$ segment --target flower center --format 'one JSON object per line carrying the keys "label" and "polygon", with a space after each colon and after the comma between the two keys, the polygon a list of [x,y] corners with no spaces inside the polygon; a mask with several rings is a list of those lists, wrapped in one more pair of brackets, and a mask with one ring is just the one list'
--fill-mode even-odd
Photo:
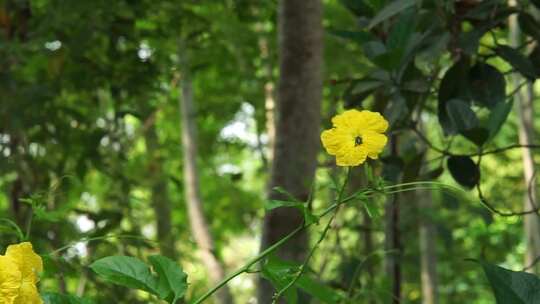
{"label": "flower center", "polygon": [[356,136],[355,139],[355,147],[360,145],[362,144],[362,140],[361,136]]}

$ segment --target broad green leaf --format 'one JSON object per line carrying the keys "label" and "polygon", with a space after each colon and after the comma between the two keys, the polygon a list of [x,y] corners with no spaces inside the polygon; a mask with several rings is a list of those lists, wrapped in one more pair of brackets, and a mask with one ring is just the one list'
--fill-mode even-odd
{"label": "broad green leaf", "polygon": [[[270,281],[276,289],[278,291],[288,285],[294,278],[295,273],[297,273],[300,265],[298,263],[294,263],[281,260],[271,255],[262,266],[262,276],[266,279]],[[287,304],[293,304],[298,303],[298,294],[296,286],[291,286],[284,294],[285,299],[287,300]]]}
{"label": "broad green leaf", "polygon": [[336,30],[330,30],[329,33],[335,36],[349,40],[359,44],[361,46],[368,42],[377,39],[371,33],[363,31],[358,31]]}
{"label": "broad green leaf", "polygon": [[536,41],[540,41],[540,24],[536,21],[534,17],[529,14],[525,12],[520,12],[518,19],[519,25],[523,32],[535,39]]}
{"label": "broad green leaf", "polygon": [[287,198],[287,199],[291,201],[295,201],[299,202],[299,200],[292,194],[288,191],[282,187],[276,186],[278,187],[274,187],[273,190],[281,194]]}
{"label": "broad green leaf", "polygon": [[452,156],[448,158],[447,165],[450,172],[453,178],[461,185],[467,188],[472,188],[478,184],[480,177],[480,172],[478,167],[473,161],[470,157],[464,156]]}
{"label": "broad green leaf", "polygon": [[526,272],[509,270],[483,261],[476,261],[482,266],[496,298],[496,304],[535,304],[540,303],[540,278],[532,274]]}
{"label": "broad green leaf", "polygon": [[388,51],[384,56],[381,56],[382,59],[378,66],[385,67],[389,70],[397,70],[403,65],[406,52],[409,48],[413,39],[416,27],[418,17],[416,11],[409,9],[405,13],[401,14],[397,22],[392,27],[387,40],[386,43]]}
{"label": "broad green leaf", "polygon": [[472,67],[469,72],[470,88],[470,92],[472,97],[479,105],[490,108],[494,107],[499,103],[504,102],[506,97],[506,84],[504,76],[496,68],[491,65],[479,62]]}
{"label": "broad green leaf", "polygon": [[159,296],[158,287],[156,278],[152,274],[150,268],[142,261],[134,257],[122,256],[109,256],[96,261],[90,265],[90,268],[102,278],[106,281],[115,284],[130,288],[143,290]]}
{"label": "broad green leaf", "polygon": [[489,136],[488,140],[493,139],[497,134],[506,120],[513,106],[513,101],[505,103],[499,103],[495,108],[491,110],[488,120],[487,125],[488,130],[489,128]]}
{"label": "broad green leaf", "polygon": [[474,128],[462,131],[459,133],[462,135],[478,146],[482,146],[485,142],[486,143],[489,138],[490,133],[488,129],[481,127],[474,127]]}
{"label": "broad green leaf", "polygon": [[409,110],[408,110],[406,102],[404,98],[401,95],[397,94],[391,98],[389,104],[384,113],[384,115],[390,124],[391,128],[395,128],[398,124],[398,122],[401,122],[408,117]]}
{"label": "broad green leaf", "polygon": [[539,9],[540,9],[540,0],[531,0],[531,3]]}
{"label": "broad green leaf", "polygon": [[305,224],[309,224],[314,223],[318,221],[318,217],[313,214],[305,202],[277,200],[268,200],[264,205],[265,210],[267,211],[282,207],[289,207],[298,209],[304,217]]}
{"label": "broad green leaf", "polygon": [[355,80],[351,82],[344,92],[343,97],[345,104],[345,108],[357,108],[362,106],[362,102],[370,95],[374,93],[374,92],[384,84],[380,80],[367,78],[362,78],[364,79]]}
{"label": "broad green leaf", "polygon": [[163,292],[161,298],[163,299],[171,297],[170,293],[172,292],[172,300],[170,303],[174,304],[183,297],[187,289],[187,276],[179,265],[170,259],[160,255],[149,256],[148,260],[152,265],[154,270],[158,275],[158,286],[160,286],[160,290],[166,290],[166,293]]}
{"label": "broad green leaf", "polygon": [[42,298],[44,302],[44,304],[94,304],[91,300],[74,296],[70,295],[61,294],[55,293],[47,292],[42,294]]}
{"label": "broad green leaf", "polygon": [[529,55],[528,57],[531,62],[532,63],[537,75],[540,75],[540,47],[537,45]]}
{"label": "broad green leaf", "polygon": [[371,17],[373,14],[373,9],[368,5],[363,2],[365,1],[353,0],[340,0],[340,2],[350,10],[357,16],[361,16],[360,17],[364,16]]}
{"label": "broad green leaf", "polygon": [[417,0],[398,0],[396,1],[392,1],[385,7],[380,11],[377,14],[369,23],[368,28],[371,29],[380,23],[392,17],[406,9],[415,5]]}
{"label": "broad green leaf", "polygon": [[475,113],[474,113],[469,104],[459,99],[452,99],[446,102],[446,110],[451,122],[456,129],[456,130],[461,131],[469,130],[475,128],[478,124],[478,120]]}
{"label": "broad green leaf", "polygon": [[530,60],[519,52],[519,51],[510,47],[503,45],[501,45],[496,48],[496,53],[502,58],[515,68],[519,72],[528,79],[533,80],[538,76]]}
{"label": "broad green leaf", "polygon": [[456,98],[460,99],[465,101],[470,99],[469,84],[468,85],[469,71],[469,63],[467,59],[462,59],[453,64],[445,73],[441,81],[439,89],[438,96],[439,102],[445,102],[451,99]]}
{"label": "broad green leaf", "polygon": [[281,207],[293,207],[303,209],[305,204],[304,202],[293,201],[277,200],[269,200],[264,204],[264,208],[267,210],[272,210]]}
{"label": "broad green leaf", "polygon": [[465,101],[470,100],[470,96],[468,80],[469,65],[467,60],[460,60],[454,64],[451,68],[447,70],[442,79],[439,87],[438,98],[438,118],[445,135],[451,135],[456,134],[458,130],[450,119],[446,105],[447,101],[456,98]]}
{"label": "broad green leaf", "polygon": [[298,287],[304,291],[320,301],[320,303],[325,303],[329,304],[338,303],[343,299],[343,296],[335,290],[322,283],[317,281],[306,274],[303,274],[299,279],[296,284]]}

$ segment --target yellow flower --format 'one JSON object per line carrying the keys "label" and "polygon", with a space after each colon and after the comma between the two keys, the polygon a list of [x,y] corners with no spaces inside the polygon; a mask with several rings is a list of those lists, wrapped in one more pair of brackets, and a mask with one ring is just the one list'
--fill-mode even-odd
{"label": "yellow flower", "polygon": [[39,295],[36,285],[39,280],[38,273],[43,271],[43,265],[41,257],[34,252],[32,245],[28,242],[8,246],[5,256],[0,255],[0,304],[42,304],[43,302]]}
{"label": "yellow flower", "polygon": [[322,132],[321,139],[324,147],[329,154],[336,156],[336,164],[339,166],[357,166],[365,162],[366,158],[377,159],[387,142],[387,138],[383,133],[388,129],[388,123],[378,112],[351,110],[347,110],[341,114],[334,116],[332,119],[333,128]]}

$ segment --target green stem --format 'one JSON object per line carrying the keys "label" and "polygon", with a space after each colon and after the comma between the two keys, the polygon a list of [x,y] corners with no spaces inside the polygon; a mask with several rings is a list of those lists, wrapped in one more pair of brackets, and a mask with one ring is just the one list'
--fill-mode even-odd
{"label": "green stem", "polygon": [[0,218],[0,222],[4,222],[8,224],[8,226],[12,227],[15,231],[16,232],[18,237],[21,242],[25,240],[25,238],[24,234],[18,225],[14,222],[13,221],[6,218]]}
{"label": "green stem", "polygon": [[313,255],[320,245],[325,238],[339,210],[339,207],[344,203],[343,199],[343,195],[347,184],[349,179],[350,179],[351,167],[347,167],[347,174],[338,194],[335,211],[333,212],[332,216],[327,223],[324,228],[316,244],[313,246],[293,279],[273,297],[272,304],[275,304],[283,294],[297,282],[305,271],[306,267]]}
{"label": "green stem", "polygon": [[[297,234],[303,230],[311,226],[314,223],[309,223],[299,227],[249,261],[243,266],[226,277],[210,290],[194,301],[190,304],[199,304],[206,300],[233,279],[238,276],[244,273],[251,273],[251,267],[272,253],[278,248]],[[332,217],[325,227],[316,245],[311,250],[309,254],[296,277],[283,289],[277,294],[282,294],[289,288],[299,279],[303,272],[307,263],[320,243],[321,243],[329,229],[332,222],[340,206],[350,201],[355,200],[360,193],[367,195],[375,193],[376,191],[372,189],[363,190],[356,193],[345,198],[343,196],[345,188],[350,176],[351,169],[348,167],[347,176],[338,194],[338,198],[335,203],[330,206],[317,216],[320,219],[335,210]],[[390,189],[399,188],[404,186],[425,185],[435,185],[442,186],[447,188],[459,190],[459,189],[446,185],[435,182],[410,182],[412,183],[407,183],[384,187],[383,189]],[[399,192],[417,189],[414,187],[410,189],[397,189],[392,192]],[[278,295],[276,295],[274,301],[278,300]]]}
{"label": "green stem", "polygon": [[[226,277],[214,287],[199,298],[190,304],[200,304],[211,296],[230,281],[243,273],[249,273],[252,266],[266,257],[273,252],[282,245],[293,237],[300,232],[313,224],[314,223],[310,223],[298,227],[286,236],[278,241],[255,257],[253,258],[240,268]],[[338,204],[337,203],[330,206],[326,209],[317,217],[321,218],[325,216],[337,208]]]}

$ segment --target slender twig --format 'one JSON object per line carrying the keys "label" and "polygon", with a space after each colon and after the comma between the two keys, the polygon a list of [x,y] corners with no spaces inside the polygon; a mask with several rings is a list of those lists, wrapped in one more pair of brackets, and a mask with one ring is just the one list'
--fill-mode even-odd
{"label": "slender twig", "polygon": [[[538,206],[533,205],[533,209],[523,211],[513,212],[515,211],[504,212],[497,209],[486,199],[482,192],[480,179],[476,185],[476,189],[480,200],[485,207],[492,212],[504,217],[522,216],[524,215],[531,214],[535,213],[536,215],[540,209]],[[480,149],[480,155],[476,164],[479,169],[481,163],[482,157],[481,148]]]}
{"label": "slender twig", "polygon": [[480,152],[472,153],[454,153],[436,146],[421,132],[416,128],[415,124],[411,125],[411,130],[416,133],[419,138],[430,148],[435,151],[443,155],[448,156],[465,156],[470,157],[501,153],[502,152],[513,149],[519,148],[540,149],[540,144],[515,144],[504,147],[494,149]]}
{"label": "slender twig", "polygon": [[526,271],[532,269],[539,261],[540,263],[540,256],[537,256],[530,264],[522,269],[522,271]]}

